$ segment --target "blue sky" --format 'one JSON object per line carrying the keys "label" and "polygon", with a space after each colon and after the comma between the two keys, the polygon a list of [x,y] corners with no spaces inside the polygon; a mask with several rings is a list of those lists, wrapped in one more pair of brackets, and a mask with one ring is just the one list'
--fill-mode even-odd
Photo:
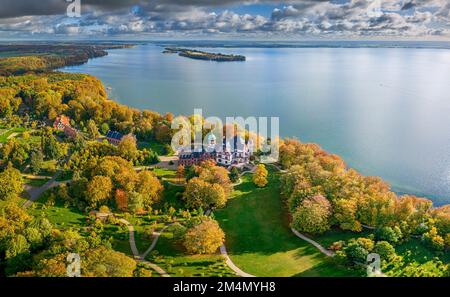
{"label": "blue sky", "polygon": [[129,36],[127,37],[230,38],[294,39],[305,38],[358,39],[431,39],[450,40],[450,1],[445,0],[254,0],[74,0],[81,4],[81,16],[73,18],[68,16],[66,12],[68,4],[65,0],[42,0],[38,1],[20,0],[2,0],[2,8],[0,12],[0,38],[29,37],[37,38],[73,36],[83,38]]}

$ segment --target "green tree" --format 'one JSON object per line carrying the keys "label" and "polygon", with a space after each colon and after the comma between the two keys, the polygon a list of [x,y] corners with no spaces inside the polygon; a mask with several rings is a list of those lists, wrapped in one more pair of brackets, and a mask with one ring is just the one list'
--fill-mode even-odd
{"label": "green tree", "polygon": [[89,138],[93,139],[97,139],[100,135],[98,128],[96,124],[93,120],[89,120],[87,126],[87,130],[89,137]]}
{"label": "green tree", "polygon": [[38,174],[42,168],[42,167],[44,163],[44,158],[43,154],[41,150],[35,150],[31,153],[30,160],[30,169],[32,170],[33,174]]}
{"label": "green tree", "polygon": [[16,235],[9,241],[7,243],[5,254],[6,259],[12,258],[17,256],[21,254],[29,253],[30,245],[24,236],[20,234],[19,234],[17,235]]}
{"label": "green tree", "polygon": [[144,205],[144,199],[142,194],[137,192],[132,192],[128,193],[128,209],[132,212],[137,212],[143,209]]}
{"label": "green tree", "polygon": [[237,167],[232,167],[232,168],[229,175],[230,180],[234,183],[238,182],[240,176],[239,169],[238,171]]}
{"label": "green tree", "polygon": [[402,236],[402,235],[401,231],[399,227],[391,227],[388,226],[377,229],[375,232],[375,236],[377,240],[382,241],[387,241],[393,244],[397,243],[401,240]]}
{"label": "green tree", "polygon": [[50,135],[43,137],[43,148],[44,154],[48,160],[59,160],[63,155],[63,150],[61,146],[53,135]]}
{"label": "green tree", "polygon": [[396,254],[395,248],[388,242],[386,241],[380,241],[376,243],[374,248],[374,252],[380,255],[381,259],[388,261],[392,260]]}
{"label": "green tree", "polygon": [[110,129],[109,125],[107,124],[109,123],[103,123],[101,126],[101,131],[103,135],[107,134],[107,133]]}

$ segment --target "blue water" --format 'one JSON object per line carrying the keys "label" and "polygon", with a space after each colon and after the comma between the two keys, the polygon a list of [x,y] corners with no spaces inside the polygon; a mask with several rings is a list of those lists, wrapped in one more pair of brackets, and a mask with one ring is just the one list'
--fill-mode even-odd
{"label": "blue water", "polygon": [[280,131],[282,136],[295,136],[305,142],[316,142],[328,151],[338,154],[352,167],[364,174],[380,176],[391,184],[395,191],[423,195],[433,199],[437,205],[450,202],[450,50],[425,48],[203,48],[207,51],[241,54],[247,57],[247,62],[222,63],[194,60],[171,54],[161,54],[162,48],[155,45],[141,45],[130,49],[112,50],[108,56],[91,60],[86,64],[74,67],[67,67],[63,71],[89,73],[101,79],[105,85],[111,87],[110,97],[119,102],[133,107],[177,114],[192,114],[195,108],[203,108],[205,116],[276,116],[280,118]]}

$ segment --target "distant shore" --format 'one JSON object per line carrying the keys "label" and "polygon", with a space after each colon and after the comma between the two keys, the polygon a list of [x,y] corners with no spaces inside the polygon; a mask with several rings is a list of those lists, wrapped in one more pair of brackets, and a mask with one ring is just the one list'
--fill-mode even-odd
{"label": "distant shore", "polygon": [[241,55],[230,55],[219,53],[212,53],[201,51],[189,49],[181,48],[164,48],[166,49],[162,52],[166,54],[171,54],[178,53],[179,56],[185,57],[193,59],[213,61],[221,62],[244,61],[246,60],[246,57]]}

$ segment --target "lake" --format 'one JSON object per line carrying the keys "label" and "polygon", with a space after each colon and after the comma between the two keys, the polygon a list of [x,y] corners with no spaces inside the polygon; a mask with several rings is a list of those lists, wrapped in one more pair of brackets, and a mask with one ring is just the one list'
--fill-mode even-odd
{"label": "lake", "polygon": [[141,109],[151,109],[162,113],[191,114],[195,108],[202,108],[205,116],[257,116],[280,117],[280,135],[300,138],[302,142],[316,142],[328,151],[340,155],[349,165],[364,174],[380,176],[391,184],[395,191],[422,195],[433,199],[437,205],[450,203],[450,50],[426,48],[249,48],[202,48],[206,51],[246,55],[248,61],[222,63],[196,60],[180,57],[174,54],[162,54],[162,47],[150,44],[128,49],[111,50],[108,56],[91,60],[87,64],[64,68],[63,71],[87,73],[98,77],[110,90],[110,97],[118,102]]}

